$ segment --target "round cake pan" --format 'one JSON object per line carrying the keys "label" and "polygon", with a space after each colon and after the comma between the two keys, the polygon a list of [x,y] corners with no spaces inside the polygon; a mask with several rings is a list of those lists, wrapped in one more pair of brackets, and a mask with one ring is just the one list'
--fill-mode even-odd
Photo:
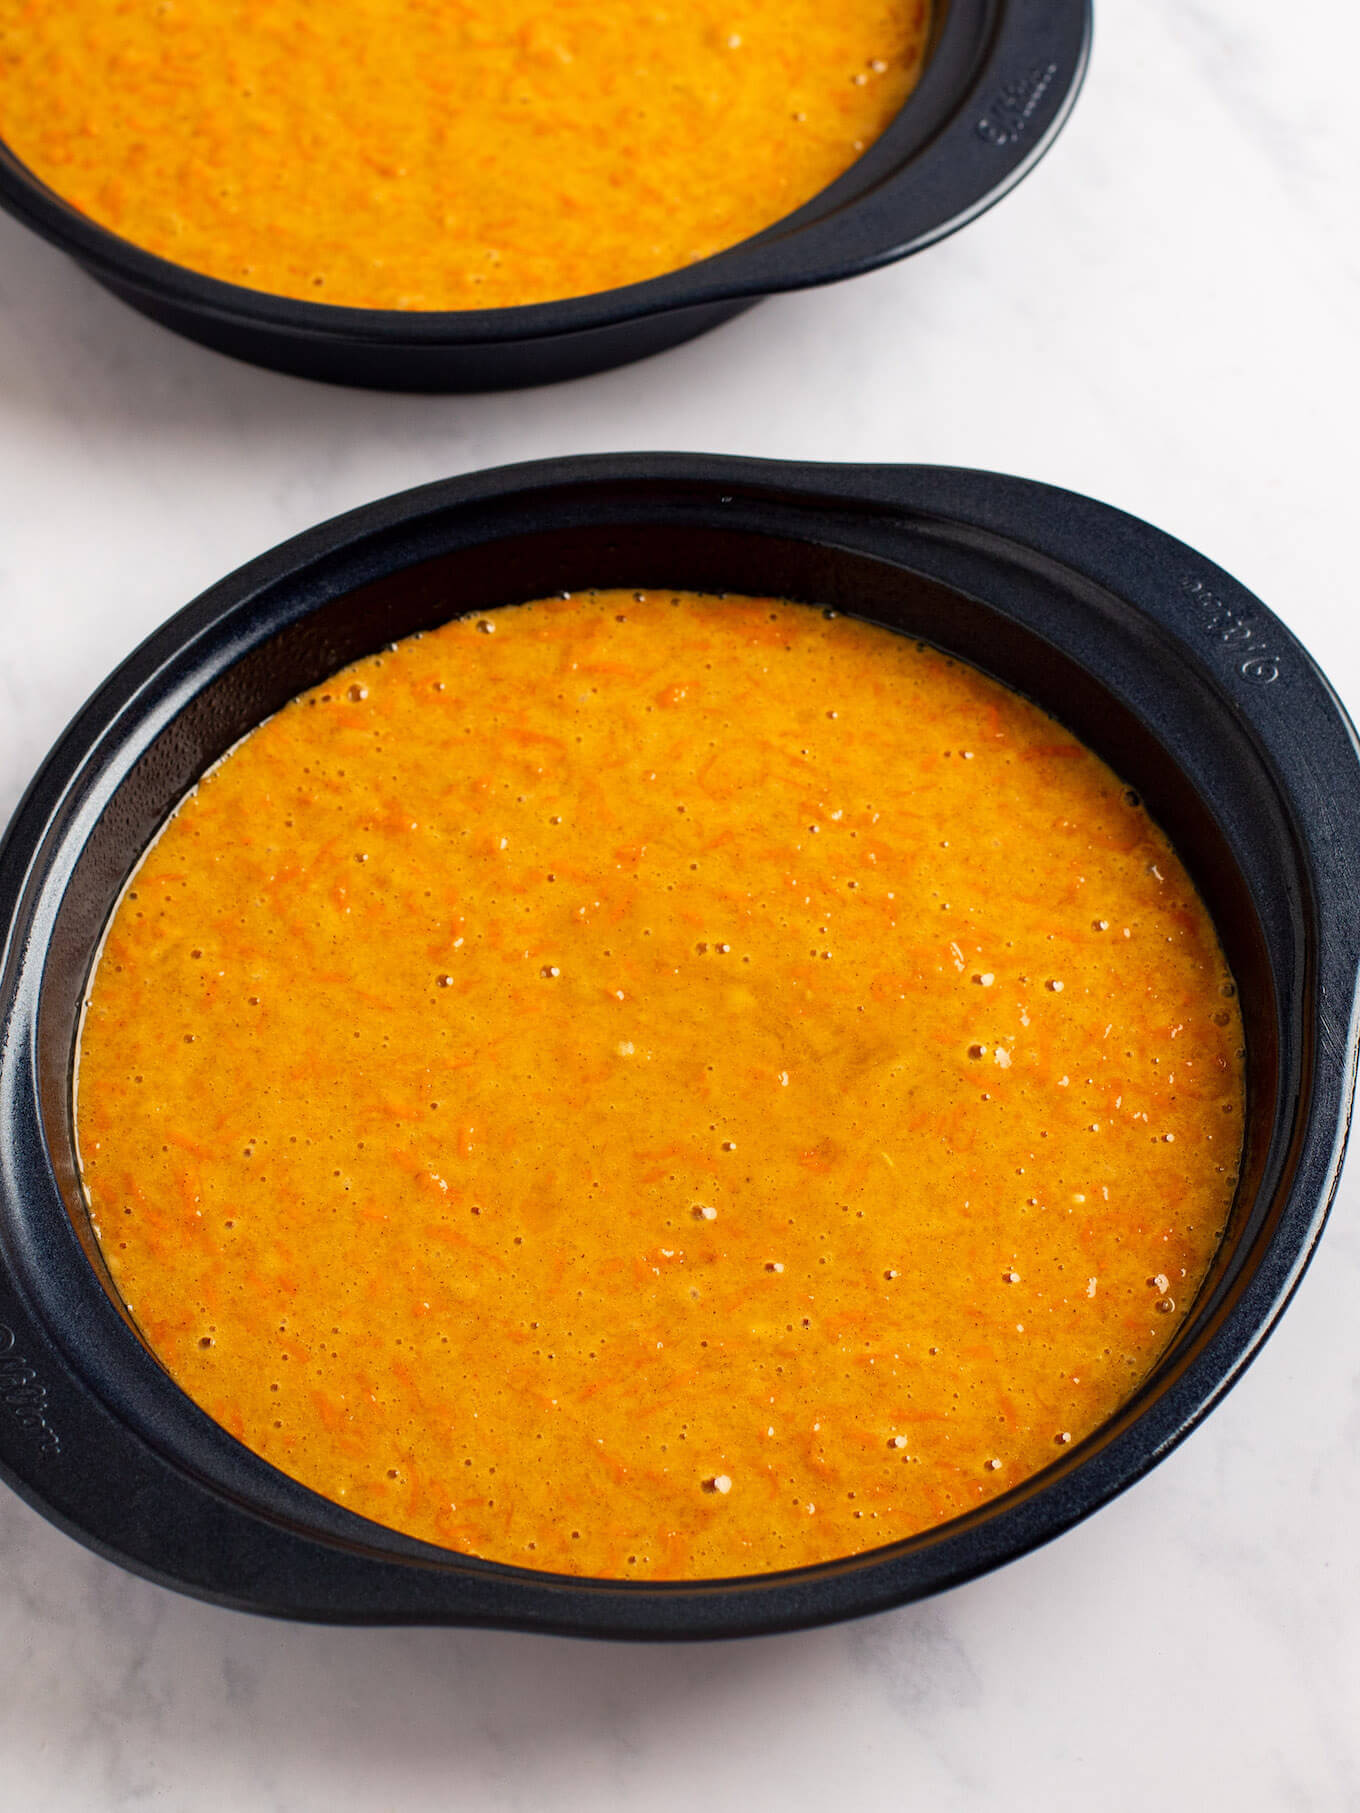
{"label": "round cake pan", "polygon": [[[171,620],[111,677],[64,734],[15,814],[0,854],[0,1472],[33,1505],[92,1548],[157,1581],[232,1606],[323,1621],[469,1623],[631,1638],[700,1638],[776,1631],[877,1611],[961,1582],[1046,1542],[1129,1486],[1186,1435],[1241,1374],[1288,1301],[1318,1240],[1341,1165],[1353,1089],[1360,924],[1360,770],[1352,726],[1307,653],[1259,601],[1197,553],[1143,523],[1090,500],[1015,478],[942,468],[798,466],[690,454],[572,459],[493,471],[405,493],[320,526],[235,573]],[[780,595],[858,615],[953,652],[1037,701],[1109,761],[1170,835],[1211,908],[1240,987],[1247,1036],[1248,1108],[1243,1172],[1229,1227],[1205,1287],[1158,1367],[1110,1423],[1034,1477],[967,1516],[905,1541],[823,1567],[723,1581],[659,1584],[568,1578],[467,1558],[397,1535],[325,1501],[252,1454],[190,1402],[140,1341],[105,1276],[78,1185],[72,1121],[72,1069],[81,1005],[102,931],[126,878],[172,808],[212,762],[297,692],[395,639],[463,613],[590,586],[670,587]]]}
{"label": "round cake pan", "polygon": [[447,312],[347,308],[277,297],[197,274],[138,248],[67,204],[0,143],[0,205],[77,260],[100,283],[149,317],[218,351],[289,373],[347,384],[415,391],[482,391],[552,382],[630,362],[703,333],[769,294],[843,280],[919,250],[982,213],[1027,173],[1064,124],[1084,72],[1090,39],[1090,0],[939,0],[928,58],[920,83],[888,129],[840,179],[786,219],[726,252],[656,279],[573,299],[512,308]]}

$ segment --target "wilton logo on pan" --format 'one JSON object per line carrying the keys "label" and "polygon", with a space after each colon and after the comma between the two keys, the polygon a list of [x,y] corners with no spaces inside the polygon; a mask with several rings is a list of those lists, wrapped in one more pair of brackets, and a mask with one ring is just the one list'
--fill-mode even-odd
{"label": "wilton logo on pan", "polygon": [[1182,588],[1193,597],[1202,613],[1202,626],[1205,632],[1243,658],[1237,664],[1239,673],[1245,678],[1260,684],[1271,684],[1280,677],[1279,659],[1261,644],[1257,628],[1249,617],[1228,604],[1193,576],[1186,575],[1181,578]]}
{"label": "wilton logo on pan", "polygon": [[46,1418],[47,1389],[26,1359],[14,1352],[15,1338],[13,1331],[0,1323],[0,1403],[8,1408],[20,1426],[38,1432],[41,1438],[39,1445],[42,1452],[54,1455],[61,1453],[61,1439]]}
{"label": "wilton logo on pan", "polygon": [[1012,143],[1025,133],[1033,116],[1058,73],[1058,65],[1035,66],[1024,75],[1008,84],[995,98],[976,126],[977,135],[992,145],[1004,146]]}

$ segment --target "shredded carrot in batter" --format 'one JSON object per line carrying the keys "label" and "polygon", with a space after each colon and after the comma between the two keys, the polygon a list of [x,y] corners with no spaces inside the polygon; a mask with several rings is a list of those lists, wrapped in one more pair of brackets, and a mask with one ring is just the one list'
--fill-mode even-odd
{"label": "shredded carrot in batter", "polygon": [[626,0],[67,0],[0,0],[0,134],[40,179],[99,223],[146,249],[196,271],[271,293],[351,306],[427,310],[517,305],[600,291],[674,270],[737,243],[791,213],[842,174],[897,114],[919,77],[928,28],[927,0],[696,0],[640,7]]}
{"label": "shredded carrot in batter", "polygon": [[768,599],[600,591],[464,619],[357,664],[280,711],[203,779],[144,858],[110,923],[81,1037],[77,1120],[97,1236],[136,1322],[173,1376],[214,1418],[287,1473],[372,1519],[465,1552],[567,1573],[668,1579],[754,1573],[848,1555],[936,1525],[1017,1484],[1097,1428],[1136,1388],[1182,1321],[1213,1253],[1234,1190],[1243,1110],[1242,1032],[1233,985],[1206,911],[1164,837],[1108,768],[1035,707],[946,655],[860,622]]}

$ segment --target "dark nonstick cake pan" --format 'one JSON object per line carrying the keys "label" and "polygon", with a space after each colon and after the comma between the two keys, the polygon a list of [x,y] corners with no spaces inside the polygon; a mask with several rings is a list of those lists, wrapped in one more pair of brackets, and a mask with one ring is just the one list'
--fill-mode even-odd
{"label": "dark nonstick cake pan", "polygon": [[[320,1621],[474,1624],[629,1638],[729,1637],[813,1625],[901,1604],[980,1574],[1054,1537],[1129,1486],[1187,1434],[1242,1373],[1288,1301],[1319,1239],[1341,1164],[1352,1098],[1360,924],[1360,768],[1351,724],[1308,654],[1255,597],[1189,547],[1105,505],[1018,478],[928,467],[799,466],[691,454],[568,459],[494,471],[410,491],[327,523],[251,563],[179,613],[108,680],[64,734],[15,814],[0,852],[0,1474],[45,1515],[95,1550],[154,1580],[230,1606]],[[77,1182],[71,1076],[81,1005],[104,924],[138,857],[188,787],[236,740],[302,689],[395,639],[462,613],[594,585],[778,594],[861,616],[951,651],[1036,700],[1109,761],[1170,835],[1212,911],[1240,988],[1247,1035],[1248,1113],[1243,1173],[1231,1222],[1208,1281],[1162,1362],[1114,1419],[1035,1477],[969,1515],[909,1540],[827,1566],[733,1580],[656,1584],[561,1577],[463,1557],[382,1529],[309,1492],[248,1451],[188,1400],[141,1342],[104,1277]]]}
{"label": "dark nonstick cake pan", "polygon": [[70,255],[107,289],[166,326],[227,354],[301,376],[397,390],[480,391],[552,382],[626,363],[701,334],[768,295],[843,280],[919,250],[969,222],[1014,186],[1045,152],[1067,117],[1086,66],[1091,28],[1090,0],[939,0],[923,78],[887,130],[841,178],[783,221],[717,256],[655,279],[578,298],[512,308],[447,312],[355,309],[278,297],[204,276],[137,248],[64,202],[0,143],[0,205]]}

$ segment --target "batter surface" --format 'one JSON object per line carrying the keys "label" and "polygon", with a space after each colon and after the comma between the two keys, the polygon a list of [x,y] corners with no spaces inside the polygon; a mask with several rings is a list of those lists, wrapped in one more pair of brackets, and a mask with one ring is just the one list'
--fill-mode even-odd
{"label": "batter surface", "polygon": [[40,179],[103,226],[181,266],[257,290],[349,306],[438,311],[524,304],[598,291],[671,271],[732,245],[791,213],[837,178],[886,127],[918,81],[928,27],[927,0],[700,0],[638,6],[631,0],[84,0],[0,0],[0,135]]}
{"label": "batter surface", "polygon": [[353,666],[288,706],[225,757],[183,804],[144,859],[111,921],[82,1031],[77,1108],[84,1176],[102,1249],[137,1324],[174,1379],[221,1424],[285,1472],[369,1518],[464,1552],[566,1573],[663,1578],[749,1574],[847,1555],[931,1527],[1013,1486],[1099,1426],[1133,1391],[1179,1326],[1213,1252],[1235,1185],[1243,1109],[1242,1032],[1232,983],[1208,915],[1163,836],[1112,772],[1042,712],[967,666],[876,627],[769,599],[600,591],[460,620]]}

